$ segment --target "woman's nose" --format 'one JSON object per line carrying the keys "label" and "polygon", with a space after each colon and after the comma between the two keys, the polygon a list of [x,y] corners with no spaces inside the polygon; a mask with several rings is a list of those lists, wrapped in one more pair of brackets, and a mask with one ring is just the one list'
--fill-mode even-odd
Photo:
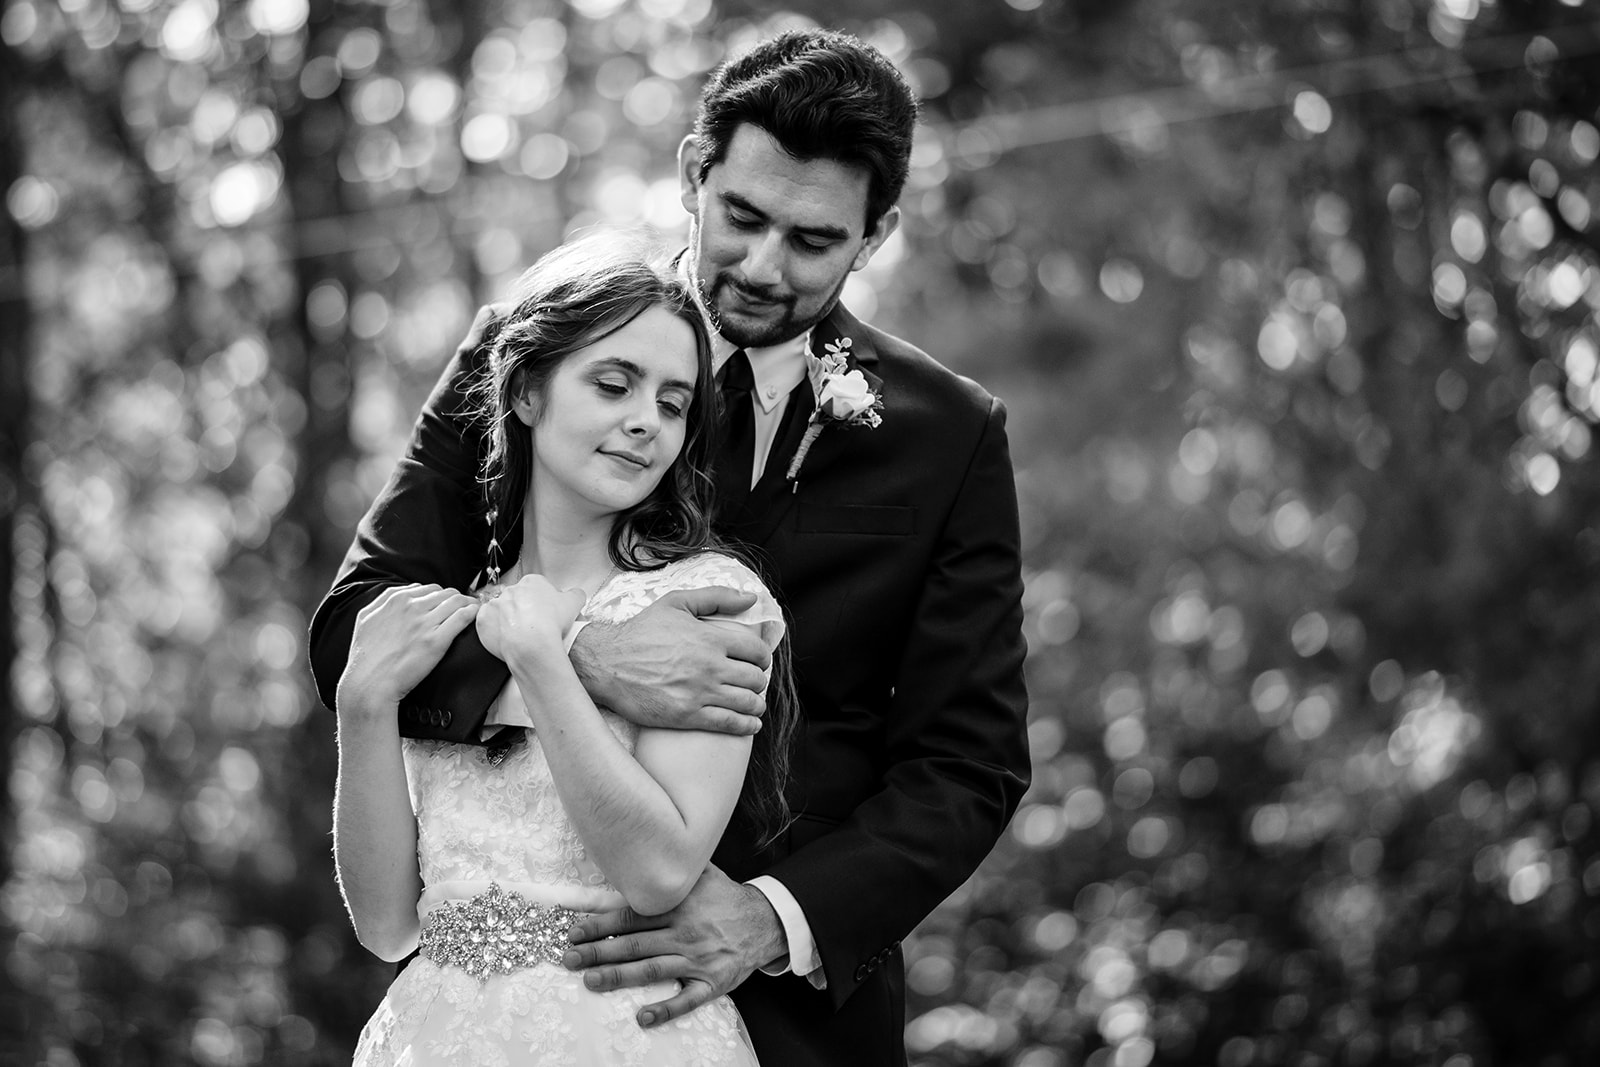
{"label": "woman's nose", "polygon": [[659,414],[653,402],[647,405],[641,405],[633,410],[630,414],[625,425],[625,430],[630,436],[639,437],[646,437],[656,432],[660,424]]}

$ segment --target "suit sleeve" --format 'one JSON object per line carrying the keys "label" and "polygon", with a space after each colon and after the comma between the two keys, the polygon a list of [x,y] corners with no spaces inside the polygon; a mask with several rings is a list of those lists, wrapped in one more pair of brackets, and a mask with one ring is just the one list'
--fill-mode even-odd
{"label": "suit sleeve", "polygon": [[[399,584],[436,584],[466,591],[486,561],[488,533],[478,476],[480,432],[468,419],[466,389],[485,361],[496,309],[487,307],[479,313],[471,331],[450,360],[424,406],[403,457],[361,521],[331,589],[312,616],[309,639],[310,662],[320,699],[333,709],[338,682],[348,658],[356,616],[385,588]],[[503,663],[485,651],[473,627],[467,627],[432,674],[401,702],[401,730],[405,735],[453,740],[475,739],[490,704],[508,676]]]}
{"label": "suit sleeve", "polygon": [[1002,404],[992,399],[983,429],[936,547],[897,672],[897,685],[884,722],[887,768],[880,791],[866,799],[841,825],[787,856],[769,869],[798,900],[816,937],[830,997],[837,1006],[894,954],[900,940],[973,872],[1001,836],[1028,785],[1030,769],[1027,747],[1018,512]]}

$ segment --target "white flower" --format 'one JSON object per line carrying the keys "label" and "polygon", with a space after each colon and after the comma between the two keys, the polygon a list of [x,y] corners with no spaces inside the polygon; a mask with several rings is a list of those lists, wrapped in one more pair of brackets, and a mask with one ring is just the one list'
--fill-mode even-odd
{"label": "white flower", "polygon": [[815,407],[809,418],[805,432],[786,473],[793,492],[798,490],[798,475],[807,454],[824,427],[834,422],[850,426],[878,427],[882,421],[880,413],[881,401],[860,370],[847,369],[851,338],[843,338],[825,344],[825,354],[819,358],[809,358],[808,372],[815,396]]}
{"label": "white flower", "polygon": [[825,376],[817,401],[818,408],[828,417],[843,421],[854,420],[871,409],[878,400],[860,370],[853,370],[843,374],[834,374]]}

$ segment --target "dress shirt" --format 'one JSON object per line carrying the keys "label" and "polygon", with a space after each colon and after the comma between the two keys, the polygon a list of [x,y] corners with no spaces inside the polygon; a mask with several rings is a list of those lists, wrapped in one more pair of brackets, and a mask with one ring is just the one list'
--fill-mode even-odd
{"label": "dress shirt", "polygon": [[[774,443],[793,389],[807,376],[810,335],[808,331],[799,337],[767,348],[744,348],[750,363],[754,385],[750,395],[755,404],[754,461],[750,478],[751,489],[759,481]],[[713,332],[713,368],[718,372],[737,347]]]}
{"label": "dress shirt", "polygon": [[[760,479],[794,388],[807,377],[810,330],[801,336],[768,348],[745,348],[755,383],[750,395],[755,404],[755,435],[751,487]],[[801,906],[781,882],[769,876],[760,876],[748,882],[768,899],[783,926],[789,951],[787,956],[761,969],[772,976],[792,972],[806,978],[816,988],[825,988],[825,979],[814,938]],[[718,371],[737,347],[712,330],[714,368]]]}
{"label": "dress shirt", "polygon": [[773,876],[759,875],[745,883],[763,894],[774,909],[784,930],[788,951],[786,955],[760,968],[763,973],[774,976],[792,972],[805,978],[815,989],[825,989],[827,985],[825,975],[812,933],[801,906],[784,884]]}
{"label": "dress shirt", "polygon": [[[759,481],[794,388],[807,376],[811,333],[810,329],[798,337],[767,348],[745,348],[755,383],[750,395],[755,402],[755,436],[751,488]],[[784,931],[789,954],[760,969],[774,976],[792,972],[805,978],[814,988],[826,989],[826,978],[809,924],[798,901],[780,881],[770,876],[759,876],[746,883],[761,892],[773,908]],[[688,284],[705,321],[713,345],[713,372],[718,372],[738,346],[722,337],[703,305],[700,290],[689,275],[687,254],[678,259],[679,276]]]}
{"label": "dress shirt", "polygon": [[[752,489],[760,479],[788,404],[790,391],[807,376],[811,330],[800,336],[767,348],[745,348],[751,367],[754,384],[751,395],[755,402],[755,426],[754,459],[750,485]],[[689,272],[689,256],[685,253],[677,259],[677,275],[688,286],[701,313],[712,342],[713,372],[717,373],[738,346],[722,337],[712,316],[707,313],[700,289]]]}

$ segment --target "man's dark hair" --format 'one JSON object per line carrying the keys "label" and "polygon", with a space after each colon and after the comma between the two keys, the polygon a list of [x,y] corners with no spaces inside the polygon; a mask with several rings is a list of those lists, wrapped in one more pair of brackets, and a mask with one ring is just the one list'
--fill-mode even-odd
{"label": "man's dark hair", "polygon": [[907,177],[918,103],[902,75],[882,53],[853,36],[840,32],[817,29],[786,32],[719,66],[702,91],[693,132],[699,151],[701,178],[725,158],[732,135],[742,123],[756,124],[799,160],[827,159],[864,168],[870,176],[865,223],[869,233],[898,199]]}

